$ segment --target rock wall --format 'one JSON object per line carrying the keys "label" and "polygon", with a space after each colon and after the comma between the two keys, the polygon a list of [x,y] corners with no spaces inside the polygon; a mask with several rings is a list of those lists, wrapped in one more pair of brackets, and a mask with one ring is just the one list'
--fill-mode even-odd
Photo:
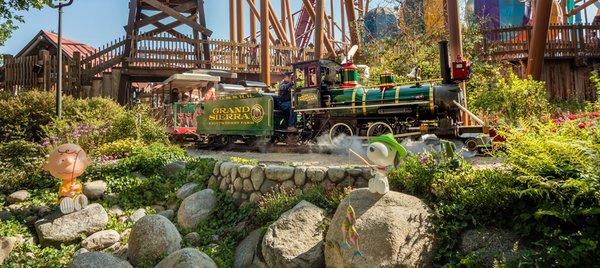
{"label": "rock wall", "polygon": [[208,183],[209,187],[215,189],[217,188],[230,194],[240,203],[247,202],[257,202],[263,195],[274,191],[281,190],[294,191],[299,194],[302,190],[317,186],[322,186],[328,188],[343,188],[348,187],[363,188],[368,186],[368,181],[374,176],[373,169],[366,167],[334,167],[312,166],[288,166],[266,165],[262,164],[256,165],[244,165],[231,162],[217,162],[214,168],[213,174],[210,178]]}

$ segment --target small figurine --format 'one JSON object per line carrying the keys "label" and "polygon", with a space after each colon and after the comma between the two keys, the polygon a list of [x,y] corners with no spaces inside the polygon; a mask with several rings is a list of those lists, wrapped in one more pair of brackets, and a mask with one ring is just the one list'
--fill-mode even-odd
{"label": "small figurine", "polygon": [[392,134],[381,135],[370,140],[370,144],[367,150],[367,158],[377,166],[379,172],[376,173],[374,178],[369,181],[369,190],[373,193],[378,193],[383,195],[389,192],[389,183],[387,178],[385,175],[388,170],[388,168],[397,166],[400,159],[408,155],[408,151],[399,143]]}
{"label": "small figurine", "polygon": [[346,212],[346,216],[342,224],[342,233],[345,241],[341,243],[341,248],[347,249],[351,249],[353,246],[356,250],[353,254],[354,257],[359,256],[364,256],[360,250],[359,243],[359,236],[357,231],[355,227],[356,221],[355,211],[351,205],[349,205]]}
{"label": "small figurine", "polygon": [[62,183],[59,189],[59,195],[60,209],[63,214],[68,214],[85,208],[88,204],[88,199],[82,192],[83,186],[75,179],[83,174],[87,167],[91,164],[91,160],[79,145],[71,144],[63,144],[52,151],[47,162],[43,165],[43,169],[49,172],[53,176],[61,180]]}

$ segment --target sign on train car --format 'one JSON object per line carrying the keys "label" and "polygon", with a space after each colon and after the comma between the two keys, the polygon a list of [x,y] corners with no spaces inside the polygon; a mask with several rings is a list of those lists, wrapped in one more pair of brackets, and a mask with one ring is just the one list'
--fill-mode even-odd
{"label": "sign on train car", "polygon": [[270,136],[274,134],[273,101],[272,97],[264,96],[251,98],[237,99],[220,100],[203,103],[201,115],[197,117],[197,133],[201,135],[228,135],[251,136]]}

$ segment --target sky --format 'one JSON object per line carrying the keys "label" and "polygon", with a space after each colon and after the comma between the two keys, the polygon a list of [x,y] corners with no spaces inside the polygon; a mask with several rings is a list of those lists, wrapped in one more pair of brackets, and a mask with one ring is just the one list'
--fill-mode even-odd
{"label": "sky", "polygon": [[[63,27],[64,36],[97,47],[104,45],[124,35],[123,28],[126,24],[128,15],[128,0],[75,0],[73,5],[65,8]],[[0,46],[0,54],[16,54],[41,30],[57,31],[57,10],[48,7],[41,10],[32,10],[23,14],[26,22],[19,25],[18,29],[4,46]],[[214,31],[212,38],[229,39],[228,0],[205,0],[205,6],[207,18],[207,27]],[[389,6],[396,0],[371,0],[371,7],[378,6]],[[302,1],[298,0],[291,0],[293,12],[300,9]],[[279,1],[272,1],[275,10],[279,10]],[[339,10],[335,10],[335,17],[339,19]],[[249,10],[246,9],[245,19],[249,17]],[[333,0],[338,4],[340,0]],[[325,8],[330,9],[327,3]],[[249,27],[246,20],[246,27]]]}

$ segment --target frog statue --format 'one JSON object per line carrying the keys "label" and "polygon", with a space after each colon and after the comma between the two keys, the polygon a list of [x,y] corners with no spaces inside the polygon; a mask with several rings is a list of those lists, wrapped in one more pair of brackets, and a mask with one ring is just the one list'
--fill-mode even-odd
{"label": "frog statue", "polygon": [[375,175],[375,177],[370,180],[368,185],[369,190],[373,193],[377,193],[383,195],[389,192],[389,183],[386,174],[389,169],[397,167],[401,159],[409,154],[408,153],[407,149],[399,143],[392,134],[386,134],[371,139],[367,151],[367,158],[377,167],[378,171]]}
{"label": "frog statue", "polygon": [[63,144],[56,148],[51,152],[47,161],[43,166],[44,170],[49,172],[52,176],[62,181],[59,191],[59,195],[60,209],[63,214],[67,214],[84,209],[88,204],[88,199],[82,192],[83,188],[81,183],[77,181],[77,177],[81,176],[89,165],[91,164],[91,160],[80,146],[73,144]]}

